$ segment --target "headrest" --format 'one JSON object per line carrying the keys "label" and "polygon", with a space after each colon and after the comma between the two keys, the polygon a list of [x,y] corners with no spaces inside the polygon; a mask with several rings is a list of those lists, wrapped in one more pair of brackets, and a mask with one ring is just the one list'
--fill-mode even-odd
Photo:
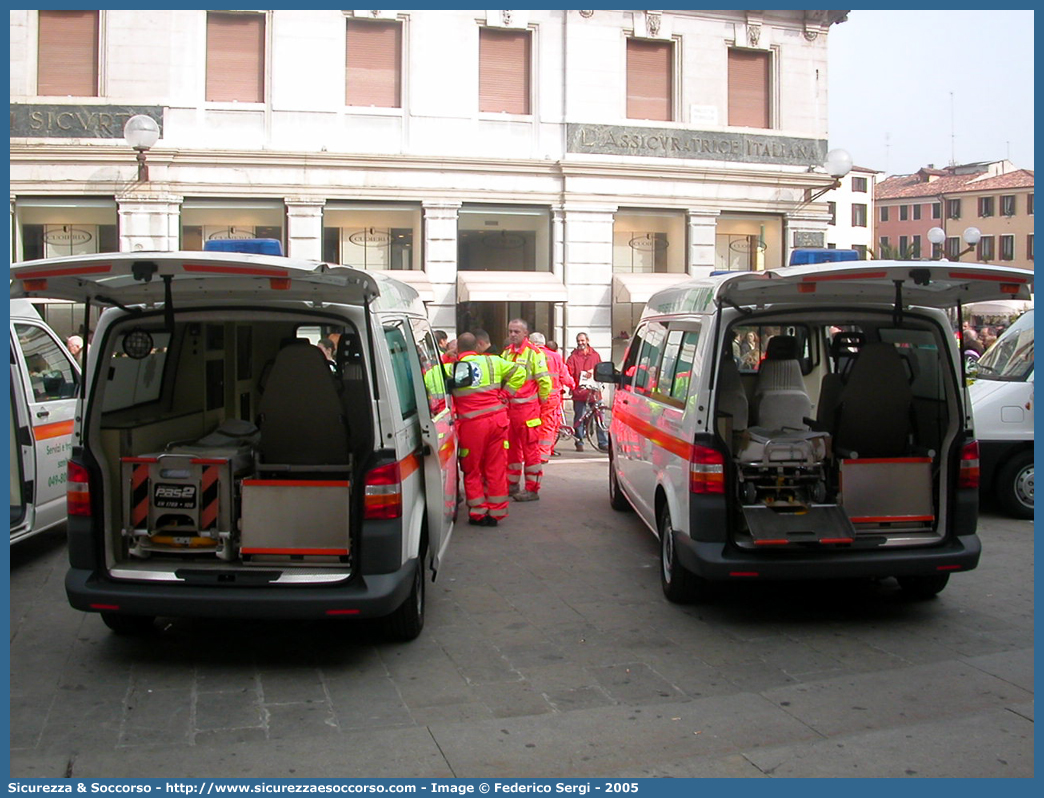
{"label": "headrest", "polygon": [[766,360],[797,360],[800,356],[800,354],[797,337],[791,336],[778,335],[769,339],[766,351]]}
{"label": "headrest", "polygon": [[833,336],[831,343],[831,353],[835,358],[842,354],[854,354],[860,350],[866,341],[864,333],[857,331],[840,331]]}

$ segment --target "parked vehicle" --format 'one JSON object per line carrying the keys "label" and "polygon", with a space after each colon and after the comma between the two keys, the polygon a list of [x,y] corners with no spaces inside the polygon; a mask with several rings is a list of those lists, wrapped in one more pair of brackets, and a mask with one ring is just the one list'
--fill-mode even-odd
{"label": "parked vehicle", "polygon": [[11,507],[11,526],[10,539],[12,544],[58,525],[66,520],[66,464],[72,449],[73,421],[80,384],[80,366],[28,300],[20,299],[10,301],[10,401],[9,456]]}
{"label": "parked vehicle", "polygon": [[943,590],[951,573],[975,569],[980,555],[977,525],[979,462],[962,362],[945,310],[962,302],[1030,293],[1032,276],[1021,270],[988,266],[878,261],[873,264],[802,266],[697,279],[661,291],[650,298],[619,372],[609,363],[596,368],[595,379],[616,382],[610,433],[609,498],[614,510],[632,507],[661,540],[661,585],[674,602],[702,598],[711,581],[895,576],[906,592],[924,598]]}
{"label": "parked vehicle", "polygon": [[[213,616],[273,618],[385,618],[392,636],[410,640],[422,631],[426,576],[436,573],[453,529],[457,500],[456,437],[438,349],[416,290],[381,273],[265,255],[207,252],[140,252],[68,257],[13,265],[12,296],[44,295],[107,306],[95,332],[69,467],[69,600],[76,609],[97,612],[118,633],[149,629],[155,616]],[[337,342],[332,362],[307,336],[318,333]]]}
{"label": "parked vehicle", "polygon": [[972,371],[974,380],[970,388],[976,430],[980,447],[981,484],[984,491],[993,492],[1006,512],[1018,518],[1034,518],[1034,339],[1033,310],[1025,313],[979,358]]}

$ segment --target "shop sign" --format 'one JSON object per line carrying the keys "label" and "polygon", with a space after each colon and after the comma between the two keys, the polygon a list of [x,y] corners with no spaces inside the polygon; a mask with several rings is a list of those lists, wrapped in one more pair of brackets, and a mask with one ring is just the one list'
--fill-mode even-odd
{"label": "shop sign", "polygon": [[163,106],[89,105],[48,105],[13,103],[10,106],[10,137],[17,137],[122,139],[124,125],[131,116],[142,114],[152,117],[159,125],[161,137],[163,129]]}
{"label": "shop sign", "polygon": [[806,166],[820,166],[825,160],[828,142],[824,139],[813,139],[722,131],[707,131],[673,128],[655,128],[569,123],[567,127],[567,153],[676,158],[730,162]]}
{"label": "shop sign", "polygon": [[825,248],[825,233],[808,231],[795,231],[793,235],[794,248]]}
{"label": "shop sign", "polygon": [[629,241],[629,245],[633,250],[644,252],[662,251],[667,249],[669,243],[665,238],[657,237],[653,234],[643,234],[633,238]]}
{"label": "shop sign", "polygon": [[365,247],[383,247],[388,246],[391,242],[391,237],[388,232],[371,228],[353,233],[347,237],[352,244]]}
{"label": "shop sign", "polygon": [[93,236],[88,230],[80,228],[68,227],[63,227],[59,229],[50,229],[43,233],[43,240],[46,244],[54,246],[71,246],[71,247],[83,245],[92,240]]}
{"label": "shop sign", "polygon": [[760,252],[767,250],[767,245],[763,242],[757,239],[738,239],[729,243],[729,247],[733,252],[748,254],[755,251]]}

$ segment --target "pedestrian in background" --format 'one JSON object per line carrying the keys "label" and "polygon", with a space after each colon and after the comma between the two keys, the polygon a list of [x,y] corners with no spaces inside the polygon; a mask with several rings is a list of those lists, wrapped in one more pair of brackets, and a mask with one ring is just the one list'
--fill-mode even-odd
{"label": "pedestrian in background", "polygon": [[[493,527],[507,517],[509,500],[507,464],[509,440],[508,400],[523,386],[525,376],[524,369],[497,356],[482,352],[475,333],[465,332],[456,339],[459,353],[457,362],[470,364],[472,378],[467,385],[451,387],[458,426],[458,455],[460,460],[470,525]],[[488,349],[488,335],[484,341]]]}
{"label": "pedestrian in background", "polygon": [[[590,345],[587,333],[581,331],[576,338],[577,345],[566,361],[566,365],[576,385],[572,392],[573,399],[575,446],[576,451],[583,451],[582,431],[579,427],[580,419],[589,400],[597,401],[597,392],[583,386],[583,382],[593,380],[594,367],[602,361],[599,355]],[[604,452],[608,452],[608,442],[605,432],[599,428],[597,432],[598,450]]]}
{"label": "pedestrian in background", "polygon": [[81,336],[75,334],[68,337],[66,344],[67,348],[78,364],[82,365],[82,358],[83,340]]}
{"label": "pedestrian in background", "polygon": [[545,336],[539,332],[535,332],[530,335],[530,342],[543,351],[547,360],[548,369],[552,382],[552,388],[548,401],[543,407],[541,416],[540,451],[542,463],[546,464],[552,456],[559,455],[555,449],[561,424],[564,389],[575,387],[575,383],[565,365],[565,361],[557,350],[557,345],[552,341],[545,341]]}
{"label": "pedestrian in background", "polygon": [[508,411],[510,426],[510,439],[508,465],[509,493],[517,501],[538,501],[543,471],[539,443],[542,410],[551,395],[552,383],[544,353],[530,343],[528,323],[522,319],[512,319],[508,325],[509,346],[502,353],[503,358],[523,367],[525,375],[524,385],[509,400]]}

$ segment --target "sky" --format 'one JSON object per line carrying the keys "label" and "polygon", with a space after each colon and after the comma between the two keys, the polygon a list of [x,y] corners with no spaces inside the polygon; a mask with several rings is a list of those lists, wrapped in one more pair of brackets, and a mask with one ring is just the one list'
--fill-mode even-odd
{"label": "sky", "polygon": [[911,174],[923,166],[1009,159],[1019,168],[1034,168],[1034,13],[1030,10],[981,11],[941,10],[851,10],[847,21],[829,28],[829,147],[847,149],[856,165],[892,174]]}

